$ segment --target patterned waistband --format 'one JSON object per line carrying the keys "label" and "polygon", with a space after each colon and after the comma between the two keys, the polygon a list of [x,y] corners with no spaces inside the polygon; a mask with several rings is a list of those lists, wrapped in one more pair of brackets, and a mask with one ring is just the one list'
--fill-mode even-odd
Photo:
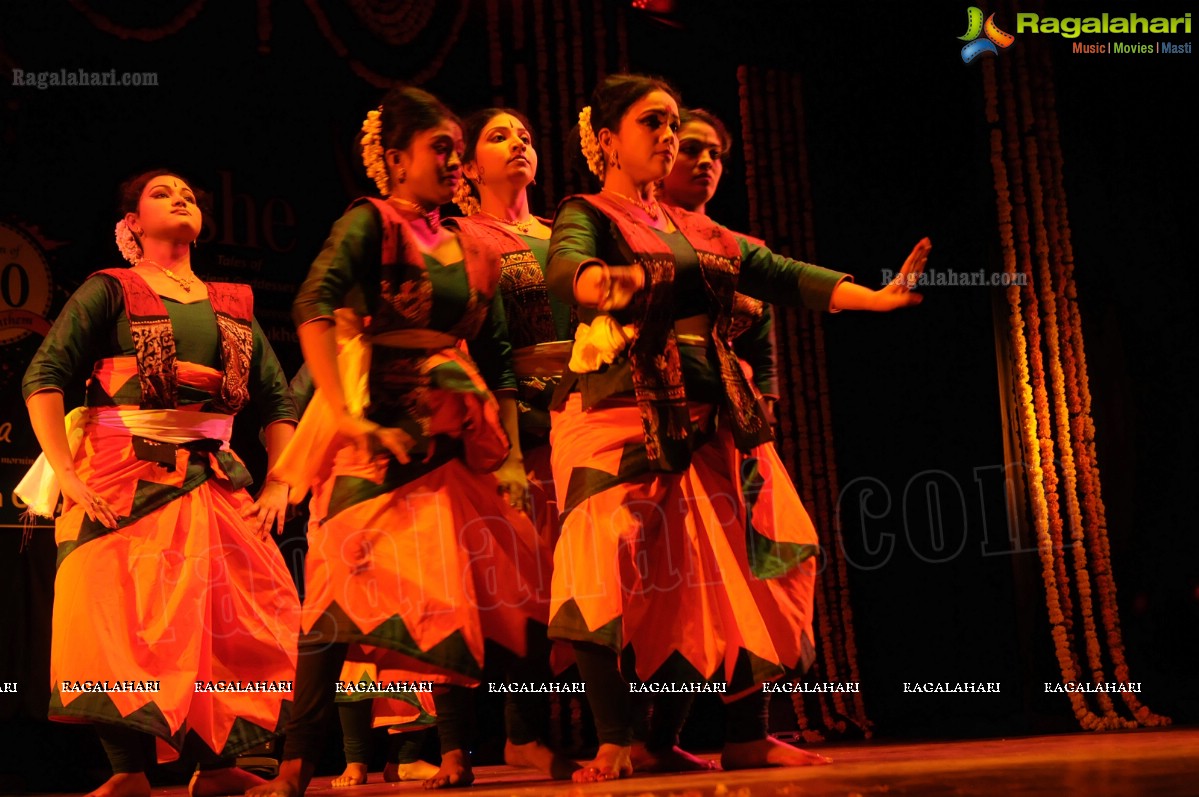
{"label": "patterned waistband", "polygon": [[368,340],[373,345],[392,348],[433,350],[451,348],[457,345],[459,338],[444,332],[428,329],[405,329],[391,331],[377,335],[369,336]]}

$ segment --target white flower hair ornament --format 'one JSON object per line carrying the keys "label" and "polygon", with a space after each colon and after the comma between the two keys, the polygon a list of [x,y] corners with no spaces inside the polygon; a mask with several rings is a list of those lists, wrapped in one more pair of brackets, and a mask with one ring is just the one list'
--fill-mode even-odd
{"label": "white flower hair ornament", "polygon": [[118,248],[123,258],[133,265],[137,265],[143,257],[142,249],[136,237],[123,218],[115,226],[115,240]]}
{"label": "white flower hair ornament", "polygon": [[480,202],[474,195],[470,181],[463,175],[456,189],[452,200],[465,216],[470,216],[480,212],[481,208]]}
{"label": "white flower hair ornament", "polygon": [[390,191],[389,178],[384,158],[384,150],[382,144],[382,124],[381,120],[382,106],[368,112],[361,129],[362,134],[361,143],[363,163],[368,177],[374,181],[381,195],[385,197],[389,196]]}

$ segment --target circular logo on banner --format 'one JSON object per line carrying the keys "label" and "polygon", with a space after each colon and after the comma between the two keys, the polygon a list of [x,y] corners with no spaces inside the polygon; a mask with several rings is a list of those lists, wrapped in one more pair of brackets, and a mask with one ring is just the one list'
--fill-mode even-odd
{"label": "circular logo on banner", "polygon": [[33,332],[44,335],[49,331],[50,323],[45,317],[50,308],[52,283],[47,259],[40,247],[24,231],[0,221],[0,345],[12,344]]}

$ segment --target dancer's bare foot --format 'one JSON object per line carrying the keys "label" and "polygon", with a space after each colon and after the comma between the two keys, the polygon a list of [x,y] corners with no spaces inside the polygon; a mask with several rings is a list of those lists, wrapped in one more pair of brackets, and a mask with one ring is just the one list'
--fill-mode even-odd
{"label": "dancer's bare foot", "polygon": [[191,797],[217,797],[221,795],[239,795],[254,787],[266,783],[264,779],[238,767],[229,767],[212,770],[198,770],[194,772],[188,786],[188,792]]}
{"label": "dancer's bare foot", "polygon": [[595,759],[574,771],[571,779],[575,782],[593,782],[611,780],[627,777],[633,773],[633,767],[630,747],[605,743],[600,745]]}
{"label": "dancer's bare foot", "polygon": [[315,769],[315,763],[306,761],[301,758],[282,760],[276,778],[246,791],[246,797],[302,797],[308,786]]}
{"label": "dancer's bare foot", "polygon": [[355,762],[347,762],[346,768],[342,775],[332,779],[331,784],[332,788],[343,788],[363,785],[368,782],[368,768],[365,763]]}
{"label": "dancer's bare foot", "polygon": [[568,780],[580,766],[572,760],[558,754],[553,750],[539,741],[535,741],[517,745],[507,740],[504,751],[504,761],[508,766],[535,769],[557,780]]}
{"label": "dancer's bare foot", "polygon": [[443,753],[440,767],[435,774],[424,782],[424,788],[429,789],[437,789],[469,786],[473,781],[473,773],[468,753],[460,749]]}
{"label": "dancer's bare foot", "polygon": [[721,767],[726,770],[773,767],[792,767],[831,764],[832,759],[791,746],[769,735],[766,739],[740,743],[726,743],[721,756]]}
{"label": "dancer's bare foot", "polygon": [[631,764],[637,772],[688,772],[713,770],[717,768],[716,762],[696,756],[676,746],[661,750],[650,750],[643,742],[634,742],[631,751]]}
{"label": "dancer's bare foot", "polygon": [[150,797],[151,789],[148,779],[144,773],[114,773],[111,778],[97,789],[87,795],[87,797]]}
{"label": "dancer's bare foot", "polygon": [[386,762],[384,770],[384,781],[389,782],[427,780],[435,776],[438,771],[438,767],[422,760],[417,760],[409,762],[399,763]]}

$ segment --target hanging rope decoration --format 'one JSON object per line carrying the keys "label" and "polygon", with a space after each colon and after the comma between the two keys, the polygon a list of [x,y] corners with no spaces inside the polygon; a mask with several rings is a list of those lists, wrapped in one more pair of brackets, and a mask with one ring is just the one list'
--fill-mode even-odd
{"label": "hanging rope decoration", "polygon": [[[609,71],[609,33],[616,32],[623,47],[627,48],[626,18],[619,4],[601,3],[563,5],[544,0],[511,3],[485,0],[490,90],[494,105],[536,110],[536,117],[531,119],[539,142],[539,174],[536,186],[530,186],[530,204],[552,209],[562,195],[576,192],[580,187],[575,176],[566,169],[576,157],[570,129],[591,88]],[[582,703],[567,696],[551,695],[551,706],[565,725],[558,728],[564,738],[583,723]],[[571,55],[569,84],[565,49],[569,47]],[[596,143],[596,164],[602,163],[602,153]],[[569,718],[562,703],[570,703]]]}
{"label": "hanging rope decoration", "polygon": [[260,54],[266,55],[270,53],[270,40],[273,24],[270,9],[270,4],[271,0],[258,0],[257,5],[257,16],[258,50]]}
{"label": "hanging rope decoration", "polygon": [[348,64],[353,72],[372,85],[382,89],[390,88],[399,80],[416,85],[424,84],[439,73],[451,51],[457,43],[470,6],[469,0],[460,0],[457,13],[438,51],[419,72],[412,75],[390,76],[384,75],[363,64],[360,60],[351,56],[350,49],[334,31],[328,18],[320,6],[320,0],[304,0],[312,14],[322,35],[330,44],[338,56]]}
{"label": "hanging rope decoration", "polygon": [[[846,562],[839,538],[833,501],[839,490],[833,442],[822,320],[817,314],[775,307],[782,397],[779,403],[779,452],[793,473],[801,475],[796,485],[817,529],[826,563],[817,582],[814,624],[817,646],[816,677],[833,682],[860,682]],[[804,140],[801,82],[797,76],[771,70],[738,68],[743,147],[752,233],[776,245],[791,243],[792,255],[810,259],[813,255],[809,166]],[[843,692],[792,695],[800,735],[806,742],[822,741],[829,734],[843,735],[853,727],[868,739],[873,732],[859,691],[849,702]],[[798,169],[780,168],[778,164],[798,164]]]}
{"label": "hanging rope decoration", "polygon": [[354,14],[372,34],[392,46],[400,46],[408,44],[417,38],[427,26],[435,9],[435,0],[348,0],[348,5]]}
{"label": "hanging rope decoration", "polygon": [[503,73],[504,52],[499,0],[486,0],[485,6],[487,17],[489,78],[492,91],[492,104],[496,106],[502,105]]}
{"label": "hanging rope decoration", "polygon": [[[534,96],[543,100],[537,103],[539,116],[536,124],[540,140],[548,140],[549,130],[557,124],[552,108],[549,79],[550,47],[556,46],[547,30],[545,10],[545,0],[533,0],[531,4],[533,10],[532,17],[534,39],[533,43],[535,86],[531,86]],[[547,173],[553,173],[553,168],[550,164],[554,153],[546,147],[546,151],[539,152],[541,166]],[[556,140],[565,141],[568,136],[562,135]],[[543,180],[547,187],[546,192],[551,181]],[[553,207],[547,203],[546,207]]]}
{"label": "hanging rope decoration", "polygon": [[149,28],[131,28],[115,23],[102,14],[90,8],[84,0],[70,0],[71,5],[88,19],[96,28],[122,39],[130,39],[146,42],[156,41],[176,33],[188,24],[198,15],[205,5],[205,0],[194,0],[165,25]]}
{"label": "hanging rope decoration", "polygon": [[[531,85],[528,76],[529,65],[527,56],[522,59],[518,59],[514,65],[512,78],[515,85],[515,108],[526,109],[532,107],[530,99]],[[527,52],[526,44],[527,40],[525,11],[526,3],[512,3],[510,7],[512,19],[511,40],[510,47]],[[551,184],[551,180],[546,179],[541,181],[540,185],[547,186]],[[504,105],[502,94],[497,99],[497,105]],[[542,207],[552,207],[547,201]],[[542,173],[549,173],[544,168]],[[506,62],[507,58],[501,58]]]}
{"label": "hanging rope decoration", "polygon": [[578,157],[572,130],[576,115],[597,82],[619,59],[617,53],[622,41],[627,45],[626,17],[620,4],[559,4],[544,0],[532,0],[522,3],[501,3],[497,0],[485,0],[490,90],[494,105],[529,109],[538,136],[540,161],[538,182],[529,189],[531,204],[552,209],[562,196],[591,188],[571,167]]}
{"label": "hanging rope decoration", "polygon": [[[1031,38],[1005,59],[988,59],[982,63],[986,120],[991,127],[990,148],[995,184],[999,234],[1005,274],[1024,276],[1027,285],[1009,284],[1006,293],[1009,309],[1009,335],[1022,446],[1027,463],[1026,482],[1056,656],[1064,683],[1082,680],[1081,648],[1093,683],[1106,683],[1104,653],[1112,660],[1117,683],[1130,682],[1119,621],[1095,447],[1091,402],[1080,324],[1056,114],[1053,104],[1052,65],[1044,48]],[[1167,725],[1170,721],[1141,704],[1134,693],[1119,692],[1131,719],[1119,713],[1108,692],[1097,693],[1089,703],[1087,693],[1067,692],[1074,713],[1082,728],[1096,730]],[[1030,79],[1029,58],[1036,58],[1036,80]],[[1064,542],[1067,521],[1070,529],[1070,544]],[[1073,623],[1081,619],[1081,640]]]}
{"label": "hanging rope decoration", "polygon": [[[809,427],[814,431],[819,430],[820,447],[813,447],[818,466],[817,495],[823,499],[814,502],[825,527],[838,530],[830,568],[823,577],[833,579],[840,599],[832,605],[835,649],[841,652],[838,675],[845,672],[848,683],[861,682],[849,589],[848,565],[841,538],[832,497],[841,495],[836,464],[822,314],[799,312],[806,349],[803,360],[814,372],[814,379],[807,382],[819,397],[819,401],[804,402],[814,415]],[[795,161],[798,165],[799,205],[794,212],[800,229],[799,237],[792,236],[799,250],[810,263],[817,260],[814,239],[813,205],[808,154],[803,142],[806,135],[803,113],[802,77],[788,74],[789,107],[794,115],[794,122],[786,127],[788,139],[794,138]],[[847,693],[835,692],[831,695],[833,707],[839,717],[853,718],[868,739],[872,734],[872,726],[866,714],[861,692],[852,692],[852,708],[845,703]],[[839,718],[829,725],[826,717],[826,725],[844,733],[847,724]]]}

